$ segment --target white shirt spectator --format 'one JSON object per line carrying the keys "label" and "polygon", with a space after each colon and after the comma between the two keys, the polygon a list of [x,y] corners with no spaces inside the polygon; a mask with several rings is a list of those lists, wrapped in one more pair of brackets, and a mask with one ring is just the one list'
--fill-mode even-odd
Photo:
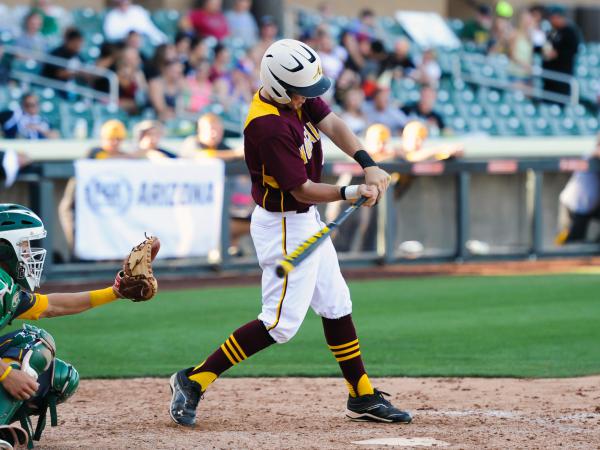
{"label": "white shirt spectator", "polygon": [[366,102],[363,107],[363,111],[369,124],[379,123],[388,127],[394,133],[401,131],[408,121],[407,117],[400,109],[390,105],[383,109],[376,108],[373,102]]}
{"label": "white shirt spectator", "polygon": [[321,60],[323,71],[326,76],[336,81],[344,68],[344,64],[348,56],[347,51],[342,47],[333,47],[330,51],[319,50],[318,53]]}
{"label": "white shirt spectator", "polygon": [[121,8],[115,8],[109,11],[106,16],[104,22],[104,33],[109,41],[114,41],[123,40],[130,31],[135,31],[149,38],[153,45],[157,45],[167,41],[167,36],[153,23],[147,10],[138,5],[128,5],[125,9]]}
{"label": "white shirt spectator", "polygon": [[230,37],[243,41],[246,48],[250,48],[254,46],[258,40],[259,31],[255,19],[249,11],[237,12],[239,11],[229,10],[224,13],[230,30]]}
{"label": "white shirt spectator", "polygon": [[353,133],[359,135],[363,134],[367,127],[367,123],[364,118],[350,113],[345,111],[338,116],[343,120]]}

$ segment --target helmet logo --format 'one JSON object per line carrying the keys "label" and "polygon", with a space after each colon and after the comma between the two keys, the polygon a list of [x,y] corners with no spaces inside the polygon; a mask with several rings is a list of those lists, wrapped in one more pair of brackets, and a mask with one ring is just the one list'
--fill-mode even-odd
{"label": "helmet logo", "polygon": [[313,75],[313,80],[317,79],[318,77],[322,76],[323,73],[322,68],[320,64],[317,65],[317,70],[314,76]]}

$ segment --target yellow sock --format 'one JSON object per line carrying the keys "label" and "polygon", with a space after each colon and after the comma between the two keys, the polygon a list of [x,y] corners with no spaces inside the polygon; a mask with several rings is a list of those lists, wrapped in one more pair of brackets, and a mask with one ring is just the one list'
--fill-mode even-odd
{"label": "yellow sock", "polygon": [[[201,387],[203,393],[208,387],[211,384],[216,380],[218,374],[208,371],[201,371],[188,376],[189,379],[198,383]],[[204,362],[198,366],[194,368],[194,372],[199,369],[200,369]]]}
{"label": "yellow sock", "polygon": [[358,396],[369,395],[370,395],[374,394],[374,390],[372,385],[366,373],[362,375],[357,384],[357,391]]}

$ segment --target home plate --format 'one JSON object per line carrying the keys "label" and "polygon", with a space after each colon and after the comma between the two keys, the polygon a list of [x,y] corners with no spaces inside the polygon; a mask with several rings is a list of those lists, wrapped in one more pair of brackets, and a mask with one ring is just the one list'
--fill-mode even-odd
{"label": "home plate", "polygon": [[352,442],[352,444],[363,445],[377,445],[396,446],[413,447],[417,446],[424,447],[445,447],[450,445],[449,443],[432,438],[424,437],[420,437],[418,438],[379,438]]}

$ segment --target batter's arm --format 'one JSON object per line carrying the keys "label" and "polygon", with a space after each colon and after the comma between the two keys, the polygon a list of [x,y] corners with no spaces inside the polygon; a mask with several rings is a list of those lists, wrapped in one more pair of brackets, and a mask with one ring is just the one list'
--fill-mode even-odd
{"label": "batter's arm", "polygon": [[[316,183],[308,179],[305,183],[290,192],[298,202],[309,204],[326,203],[342,200],[341,189],[339,186],[322,183]],[[369,199],[364,206],[372,206],[377,200],[378,190],[373,186],[363,185],[358,186],[358,195],[366,197]]]}
{"label": "batter's arm", "polygon": [[[362,145],[357,137],[337,114],[331,112],[317,124],[317,128],[324,133],[345,153],[350,157],[355,158],[357,152],[362,150]],[[376,165],[368,167],[364,167],[365,178],[366,184],[376,186],[382,195],[389,185],[390,175]]]}

